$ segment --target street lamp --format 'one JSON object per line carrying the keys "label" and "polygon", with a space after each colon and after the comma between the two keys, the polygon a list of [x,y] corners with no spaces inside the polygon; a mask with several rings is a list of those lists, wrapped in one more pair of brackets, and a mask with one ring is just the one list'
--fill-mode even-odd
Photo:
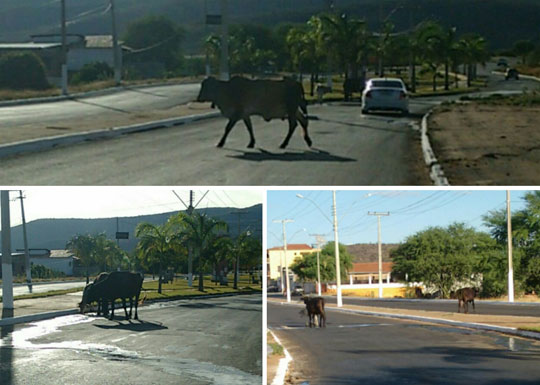
{"label": "street lamp", "polygon": [[275,220],[272,222],[281,222],[282,224],[283,238],[283,246],[285,258],[286,281],[287,282],[286,286],[287,294],[287,302],[291,302],[290,282],[289,277],[289,273],[287,257],[287,248],[286,231],[285,227],[286,223],[295,222],[292,220],[288,219],[284,219],[282,220]]}
{"label": "street lamp", "polygon": [[329,218],[317,204],[311,199],[300,194],[296,194],[297,197],[301,199],[305,199],[309,201],[323,214],[324,218],[332,224],[334,229],[335,256],[336,260],[336,291],[337,307],[342,307],[341,283],[340,270],[339,248],[338,233],[337,213],[336,198],[335,190],[331,193],[333,193],[333,205],[332,209],[333,215],[333,221]]}

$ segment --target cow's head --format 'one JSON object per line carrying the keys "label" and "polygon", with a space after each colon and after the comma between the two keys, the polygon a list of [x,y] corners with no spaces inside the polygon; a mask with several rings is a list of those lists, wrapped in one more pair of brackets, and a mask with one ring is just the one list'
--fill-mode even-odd
{"label": "cow's head", "polygon": [[91,283],[85,287],[83,292],[83,296],[81,302],[78,304],[80,311],[81,314],[84,314],[92,301],[91,298],[92,294],[92,290],[93,284]]}
{"label": "cow's head", "polygon": [[201,89],[197,98],[197,102],[215,102],[215,100],[218,84],[218,80],[213,77],[207,77],[201,84]]}

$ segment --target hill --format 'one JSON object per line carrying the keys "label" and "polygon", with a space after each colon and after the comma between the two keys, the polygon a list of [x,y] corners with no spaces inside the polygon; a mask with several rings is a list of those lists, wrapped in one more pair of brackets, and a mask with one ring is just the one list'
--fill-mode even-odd
{"label": "hill", "polygon": [[[40,219],[27,223],[27,231],[30,248],[64,249],[67,241],[77,234],[94,234],[105,232],[109,239],[114,239],[117,227],[117,218],[89,219],[82,219],[73,218],[69,219]],[[214,218],[225,221],[228,225],[231,236],[236,237],[238,233],[238,215],[233,213],[237,211],[245,213],[241,215],[240,230],[242,232],[249,229],[261,240],[262,205],[256,205],[251,207],[242,209],[230,208],[210,208],[202,211]],[[165,223],[170,216],[177,212],[167,212],[167,213],[129,217],[118,217],[119,231],[129,232],[129,240],[119,240],[120,247],[127,251],[132,251],[138,242],[134,235],[136,225],[141,222],[147,222],[155,224]],[[12,227],[12,251],[23,248],[22,226]]]}
{"label": "hill", "polygon": [[[379,21],[391,14],[390,20],[396,25],[396,30],[405,30],[425,19],[435,19],[447,26],[456,26],[459,33],[477,32],[487,38],[493,49],[509,48],[518,39],[531,39],[540,42],[540,32],[537,27],[540,19],[540,2],[536,0],[334,0],[335,6],[339,11],[365,19],[372,29],[378,28]],[[116,0],[117,18],[120,33],[124,32],[129,22],[147,15],[165,15],[186,29],[186,51],[193,53],[199,52],[202,39],[205,34],[204,15],[205,0],[155,0],[148,2],[137,0]],[[31,34],[59,33],[60,15],[60,3],[47,0],[4,0],[0,5],[0,36],[2,41],[26,41]],[[303,23],[313,14],[327,10],[328,0],[269,0],[265,1],[245,0],[228,0],[232,23],[259,23],[271,26],[281,23]],[[105,34],[111,31],[110,14],[104,12],[109,1],[96,4],[95,0],[79,0],[75,2],[67,2],[68,33]],[[209,13],[219,13],[219,0],[207,0]]]}

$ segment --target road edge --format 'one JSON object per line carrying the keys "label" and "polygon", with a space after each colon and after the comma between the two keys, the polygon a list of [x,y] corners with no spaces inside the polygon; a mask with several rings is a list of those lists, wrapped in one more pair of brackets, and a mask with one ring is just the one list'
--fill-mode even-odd
{"label": "road edge", "polygon": [[292,357],[287,350],[283,345],[280,340],[275,334],[272,330],[268,330],[271,334],[275,341],[281,346],[282,346],[285,357],[280,359],[276,373],[270,385],[284,385],[285,377],[288,371],[289,363],[293,361]]}
{"label": "road edge", "polygon": [[219,117],[221,114],[217,112],[209,112],[211,113],[198,114],[141,123],[132,125],[115,127],[94,131],[88,131],[79,133],[62,135],[16,142],[0,145],[0,159],[11,156],[48,150],[56,147],[76,144],[81,143],[86,141],[108,139],[117,137],[123,135],[182,125],[202,120]]}
{"label": "road edge", "polygon": [[432,108],[429,112],[422,117],[421,126],[421,145],[425,164],[428,166],[429,170],[430,177],[433,182],[436,186],[450,186],[449,182],[445,175],[441,165],[438,161],[430,143],[428,133],[428,120],[434,110]]}
{"label": "road edge", "polygon": [[[362,310],[348,309],[332,307],[326,307],[325,310],[336,311],[340,312],[382,317],[386,318],[407,319],[411,320],[441,324],[458,327],[463,327],[473,329],[488,331],[492,331],[507,334],[514,335],[525,338],[540,340],[540,333],[536,332],[520,330],[516,328],[477,323],[456,321],[430,317],[410,315],[394,313],[375,312]],[[304,306],[300,303],[289,303],[280,301],[275,303],[293,306]]]}

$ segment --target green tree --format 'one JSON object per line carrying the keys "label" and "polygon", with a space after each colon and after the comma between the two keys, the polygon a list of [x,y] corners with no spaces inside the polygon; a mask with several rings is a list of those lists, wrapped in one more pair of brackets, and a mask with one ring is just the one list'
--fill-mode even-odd
{"label": "green tree", "polygon": [[[334,242],[328,242],[322,249],[319,256],[321,281],[334,281],[336,277],[335,249]],[[311,253],[300,259],[295,260],[291,265],[291,270],[298,276],[300,280],[309,281],[315,281],[317,278],[317,265],[316,261],[317,255],[316,253]],[[352,267],[352,257],[348,252],[344,244],[339,244],[340,267],[341,279],[344,280],[347,278],[347,273]]]}
{"label": "green tree", "polygon": [[467,78],[467,86],[471,87],[471,81],[476,78],[476,69],[478,63],[485,64],[486,60],[488,60],[490,56],[486,46],[486,40],[482,37],[476,34],[463,36],[458,42],[459,50],[466,66]]}
{"label": "green tree", "polygon": [[523,65],[527,63],[527,57],[533,52],[535,48],[535,44],[532,41],[528,40],[520,40],[515,42],[513,46],[513,50],[514,54],[521,57],[521,61]]}
{"label": "green tree", "polygon": [[33,53],[8,53],[0,56],[0,88],[15,89],[36,89],[41,90],[49,87],[44,64],[40,57]]}
{"label": "green tree", "polygon": [[197,262],[199,277],[198,291],[204,292],[204,272],[208,264],[212,262],[215,249],[215,244],[219,238],[224,237],[223,232],[227,230],[227,224],[223,221],[217,220],[200,213],[196,212],[191,215],[180,213],[173,218],[173,222],[183,227],[176,237],[180,241],[185,245],[190,245],[193,251],[194,259]]}
{"label": "green tree", "polygon": [[74,236],[68,241],[66,245],[66,249],[73,253],[86,268],[86,283],[89,284],[89,267],[95,263],[94,250],[95,240],[93,236],[89,235],[78,234]]}
{"label": "green tree", "polygon": [[167,70],[175,70],[181,64],[181,44],[184,34],[184,30],[169,19],[164,16],[149,16],[136,20],[128,25],[124,38],[125,45],[131,48],[132,52],[126,56],[126,61],[137,62],[159,62],[163,64]]}
{"label": "green tree", "polygon": [[478,260],[486,251],[486,244],[488,244],[489,235],[467,227],[463,224],[455,223],[446,228],[438,227],[431,227],[426,230],[421,231],[407,238],[405,242],[390,253],[394,263],[393,268],[393,274],[400,279],[404,279],[407,275],[409,281],[423,282],[426,286],[433,286],[440,290],[443,297],[447,298],[453,285],[457,282],[470,278],[472,273],[476,273],[475,268],[478,264]]}

